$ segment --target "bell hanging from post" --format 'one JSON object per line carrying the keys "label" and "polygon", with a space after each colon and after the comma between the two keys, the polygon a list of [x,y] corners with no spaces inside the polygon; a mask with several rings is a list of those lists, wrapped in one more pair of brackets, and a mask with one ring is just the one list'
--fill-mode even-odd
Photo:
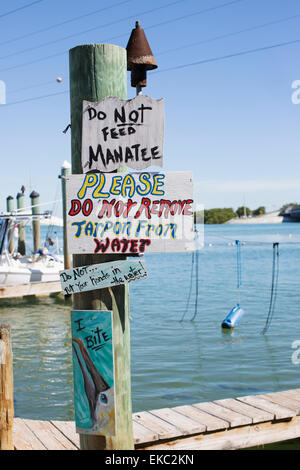
{"label": "bell hanging from post", "polygon": [[136,27],[132,31],[128,43],[126,47],[127,53],[127,70],[131,72],[131,87],[147,87],[147,79],[146,75],[148,70],[152,70],[158,67],[147,39],[143,29],[140,26],[139,21],[136,21]]}

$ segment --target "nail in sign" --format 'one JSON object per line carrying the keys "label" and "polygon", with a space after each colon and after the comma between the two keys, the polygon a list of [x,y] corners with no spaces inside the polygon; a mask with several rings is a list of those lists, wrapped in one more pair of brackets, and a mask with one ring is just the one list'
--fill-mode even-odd
{"label": "nail in sign", "polygon": [[144,95],[139,95],[131,100],[122,100],[116,97],[108,97],[99,102],[83,101],[82,134],[82,167],[84,173],[94,170],[98,170],[102,172],[111,172],[123,166],[138,170],[144,169],[150,166],[163,167],[164,117],[164,99],[156,100]]}

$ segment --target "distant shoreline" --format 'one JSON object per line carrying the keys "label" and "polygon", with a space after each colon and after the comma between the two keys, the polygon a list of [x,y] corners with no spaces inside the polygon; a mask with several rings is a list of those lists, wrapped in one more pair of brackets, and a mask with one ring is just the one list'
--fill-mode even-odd
{"label": "distant shoreline", "polygon": [[272,224],[283,223],[284,221],[284,217],[279,215],[280,211],[275,211],[269,213],[258,216],[252,217],[237,217],[226,222],[224,223],[227,224]]}

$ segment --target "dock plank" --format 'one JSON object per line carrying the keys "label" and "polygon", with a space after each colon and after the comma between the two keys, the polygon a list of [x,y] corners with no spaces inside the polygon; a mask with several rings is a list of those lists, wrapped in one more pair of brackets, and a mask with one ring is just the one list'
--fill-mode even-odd
{"label": "dock plank", "polygon": [[279,405],[285,406],[285,407],[295,411],[296,415],[300,415],[300,402],[285,396],[281,396],[281,395],[277,393],[271,394],[266,394],[258,395],[258,397],[260,397],[270,401]]}
{"label": "dock plank", "polygon": [[292,390],[289,390],[281,392],[279,392],[282,396],[286,396],[294,399],[295,400],[300,402],[300,389],[296,389]]}
{"label": "dock plank", "polygon": [[133,428],[134,442],[135,444],[151,442],[157,441],[160,439],[159,438],[158,434],[142,425],[141,423],[133,419]]}
{"label": "dock plank", "polygon": [[165,409],[151,410],[150,413],[160,418],[177,427],[181,431],[182,435],[189,435],[203,432],[206,426],[204,426],[190,417],[185,416],[179,413],[175,410],[171,408],[163,408]]}
{"label": "dock plank", "polygon": [[19,297],[37,295],[47,295],[53,293],[61,292],[61,285],[60,281],[50,281],[46,282],[36,282],[11,286],[0,286],[0,299],[14,298]]}
{"label": "dock plank", "polygon": [[48,450],[42,443],[28,427],[23,419],[15,418],[13,425],[13,434],[14,444],[15,450]]}
{"label": "dock plank", "polygon": [[31,420],[25,419],[25,423],[30,430],[42,443],[48,450],[75,450],[78,448],[70,442],[58,429],[49,422],[43,421]]}
{"label": "dock plank", "polygon": [[158,435],[159,439],[166,439],[175,437],[179,437],[181,435],[181,431],[175,426],[161,419],[154,415],[149,412],[143,411],[145,412],[135,413],[133,416],[133,420],[141,424],[145,427],[149,429]]}
{"label": "dock plank", "polygon": [[185,416],[189,417],[203,425],[205,429],[204,428],[203,432],[208,431],[221,430],[225,429],[229,427],[229,422],[225,421],[202,411],[191,405],[183,405],[172,408],[176,411],[184,415]]}
{"label": "dock plank", "polygon": [[201,410],[210,414],[218,418],[220,418],[229,423],[229,427],[233,427],[250,424],[252,422],[251,418],[247,417],[229,409],[219,405],[213,402],[205,402],[203,403],[195,404],[194,406]]}
{"label": "dock plank", "polygon": [[252,423],[257,423],[269,421],[273,419],[273,415],[268,412],[264,410],[259,409],[247,404],[234,399],[223,399],[221,400],[214,401],[214,403],[221,405],[225,408],[227,408],[249,417]]}
{"label": "dock plank", "polygon": [[238,397],[237,400],[244,402],[258,408],[269,412],[273,415],[273,419],[282,419],[289,418],[296,415],[293,411],[281,405],[274,403],[262,398],[255,396],[246,396],[242,397]]}
{"label": "dock plank", "polygon": [[75,422],[65,421],[58,421],[54,420],[56,421],[51,421],[51,424],[57,428],[73,445],[79,449],[80,447],[80,442],[79,435],[80,434],[76,433],[76,429]]}
{"label": "dock plank", "polygon": [[231,450],[242,449],[298,438],[300,435],[300,417],[294,417],[290,421],[272,422],[267,422],[259,424],[245,426],[238,428],[234,428],[216,433],[205,434],[173,440],[169,442],[159,443],[159,442],[152,446],[143,446],[139,448],[142,450],[161,450],[174,451],[179,450],[183,451],[192,450]]}

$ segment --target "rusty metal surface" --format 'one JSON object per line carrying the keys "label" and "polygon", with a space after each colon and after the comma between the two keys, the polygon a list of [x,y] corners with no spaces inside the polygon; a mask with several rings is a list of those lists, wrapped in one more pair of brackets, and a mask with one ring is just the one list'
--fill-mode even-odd
{"label": "rusty metal surface", "polygon": [[127,70],[135,70],[136,66],[142,66],[145,70],[149,70],[156,69],[157,65],[151,49],[143,29],[140,26],[139,22],[137,20],[135,29],[133,29],[126,48],[127,50]]}

